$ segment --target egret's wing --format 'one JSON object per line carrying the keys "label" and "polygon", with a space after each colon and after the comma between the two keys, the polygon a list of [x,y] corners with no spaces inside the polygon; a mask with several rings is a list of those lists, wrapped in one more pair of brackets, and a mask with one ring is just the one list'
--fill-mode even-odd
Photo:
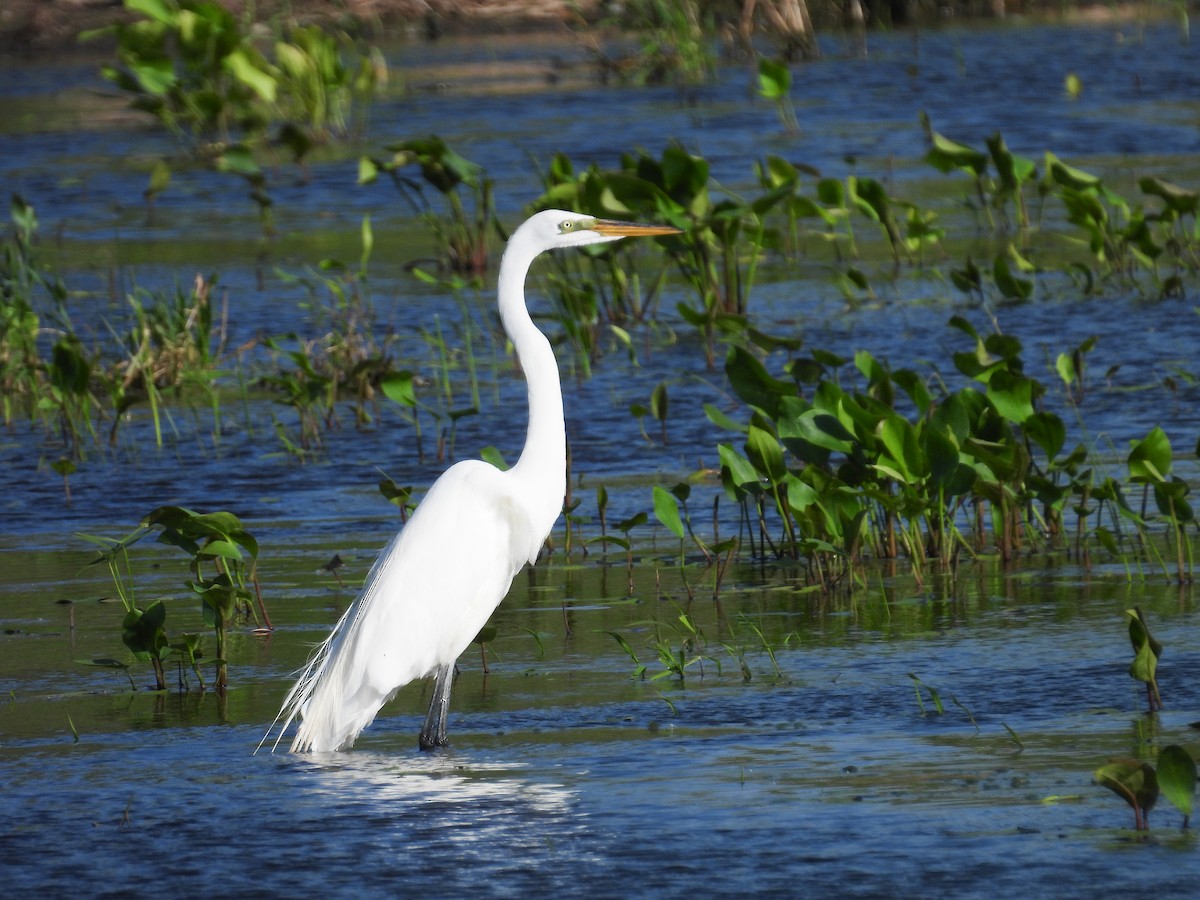
{"label": "egret's wing", "polygon": [[348,746],[399,687],[454,660],[466,649],[506,594],[514,576],[529,556],[530,526],[520,498],[512,494],[505,475],[486,463],[470,461],[452,467],[437,480],[400,534],[392,540],[371,569],[361,593],[313,656],[284,702],[284,732],[299,712],[303,719],[291,749],[333,750]]}

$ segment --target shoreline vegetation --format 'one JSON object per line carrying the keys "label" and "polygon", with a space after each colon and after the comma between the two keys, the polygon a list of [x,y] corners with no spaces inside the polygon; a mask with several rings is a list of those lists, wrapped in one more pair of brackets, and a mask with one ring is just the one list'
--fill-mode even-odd
{"label": "shoreline vegetation", "polygon": [[[264,23],[281,19],[303,24],[351,29],[371,39],[433,39],[456,34],[469,34],[481,27],[503,33],[602,28],[620,31],[625,17],[669,14],[678,6],[711,19],[723,40],[747,42],[761,35],[791,43],[796,58],[818,57],[821,32],[928,26],[953,22],[1019,20],[1072,22],[1145,21],[1182,16],[1194,5],[1184,0],[1148,0],[1132,3],[1051,2],[1044,0],[970,0],[939,2],[932,0],[724,0],[703,4],[648,0],[620,5],[599,0],[312,0],[216,0],[241,19]],[[67,51],[80,46],[80,35],[132,20],[135,16],[118,0],[8,0],[0,12],[0,60]]]}

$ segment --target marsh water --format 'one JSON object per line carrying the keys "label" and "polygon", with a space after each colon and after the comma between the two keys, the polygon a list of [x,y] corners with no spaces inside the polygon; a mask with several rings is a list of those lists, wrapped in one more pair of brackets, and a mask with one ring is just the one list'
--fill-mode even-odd
{"label": "marsh water", "polygon": [[[0,878],[10,895],[140,896],[163,890],[243,895],[436,895],[776,893],[796,895],[1113,896],[1190,894],[1200,873],[1200,848],[1164,799],[1141,836],[1121,800],[1091,783],[1091,771],[1113,755],[1150,759],[1167,743],[1200,750],[1191,723],[1200,719],[1195,593],[1155,571],[1128,572],[1118,560],[1081,568],[1061,557],[969,563],[953,585],[880,568],[864,589],[823,596],[791,564],[747,559],[726,574],[714,603],[711,573],[662,531],[638,538],[630,575],[625,556],[555,534],[555,552],[521,576],[494,619],[495,641],[462,657],[446,753],[415,750],[426,686],[406,687],[349,753],[299,757],[257,748],[297,668],[347,604],[399,517],[376,489],[380,468],[401,484],[427,485],[444,465],[385,409],[371,429],[335,428],[303,465],[283,450],[270,423],[288,412],[261,400],[226,406],[216,432],[206,418],[176,411],[160,450],[139,414],[117,450],[93,453],[71,477],[71,504],[50,464],[62,451],[41,430],[17,428],[0,440],[0,798]],[[770,151],[836,175],[857,170],[921,192],[924,109],[941,132],[976,145],[999,129],[1014,150],[1036,157],[1044,150],[1122,181],[1153,172],[1195,187],[1200,149],[1200,52],[1171,25],[1017,28],[871,36],[865,58],[849,39],[827,38],[825,61],[798,69],[794,96],[802,132],[785,134],[771,105],[750,99],[745,68],[730,65],[715,85],[698,89],[593,87],[584,77],[548,86],[541,73],[569,71],[583,54],[568,41],[490,38],[399,48],[413,83],[376,109],[367,145],[434,132],[489,169],[507,223],[540,189],[535,168],[555,151],[612,166],[620,153],[677,139],[712,162],[714,178],[732,188],[752,180],[751,162]],[[432,252],[410,208],[382,187],[356,188],[354,158],[313,163],[307,180],[281,172],[274,186],[277,236],[264,246],[252,206],[225,175],[179,176],[148,218],[141,198],[150,162],[171,142],[103,96],[93,59],[3,65],[0,184],[37,207],[43,241],[72,291],[72,323],[97,334],[123,317],[125,291],[190,283],[196,272],[216,272],[228,302],[229,347],[307,324],[304,290],[278,277],[333,255],[355,260],[361,216],[372,215],[371,294],[380,329],[396,329],[406,364],[434,371],[437,351],[420,329],[484,314],[408,276],[403,265]],[[78,531],[119,537],[162,503],[237,512],[261,543],[259,570],[274,632],[240,629],[231,642],[229,691],[150,690],[148,668],[122,673],[77,662],[125,654],[111,581]],[[565,397],[584,539],[596,536],[594,489],[608,487],[612,522],[650,507],[649,490],[714,466],[720,433],[701,412],[705,402],[736,411],[720,372],[706,368],[702,340],[668,312],[663,322],[584,369],[564,345]],[[1056,354],[1095,334],[1094,377],[1074,438],[1110,450],[1115,470],[1129,441],[1162,424],[1182,458],[1200,433],[1199,318],[1191,298],[1089,297],[1067,290],[989,313],[1025,342],[1030,366],[1049,371]],[[849,307],[822,271],[773,271],[753,293],[752,313],[765,329],[847,357],[862,348],[893,364],[947,370],[962,338],[944,324],[953,313],[986,320],[947,285],[899,282],[875,302]],[[481,412],[458,423],[452,456],[473,455],[489,443],[515,459],[523,431],[523,386],[501,344],[480,344]],[[174,621],[201,629],[183,558],[145,541],[134,555],[138,598],[168,598]],[[1148,716],[1141,686],[1129,678],[1125,609],[1140,605],[1166,649],[1159,675],[1167,710]],[[629,410],[663,380],[671,386],[669,442],[647,441]],[[676,650],[690,640],[703,658],[678,679],[664,669],[655,644]],[[1077,101],[1062,90],[1069,71],[1086,85]],[[347,587],[320,567],[338,553]],[[707,502],[720,485],[699,478],[696,493]]]}

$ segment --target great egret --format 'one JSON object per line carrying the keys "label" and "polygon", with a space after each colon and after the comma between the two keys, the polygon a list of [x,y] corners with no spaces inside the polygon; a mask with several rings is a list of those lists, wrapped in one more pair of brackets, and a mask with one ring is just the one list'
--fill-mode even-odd
{"label": "great egret", "polygon": [[433,698],[418,740],[422,750],[445,746],[448,707],[456,659],[470,644],[506,594],[518,570],[534,560],[562,509],[566,474],[566,438],[559,374],[552,346],[531,320],[524,297],[524,281],[532,261],[546,250],[619,240],[624,237],[675,234],[677,228],[607,220],[551,209],[532,216],[510,236],[498,276],[498,313],[524,370],[528,386],[529,420],[525,445],[517,462],[506,472],[478,459],[455,463],[437,479],[400,533],[391,541],[372,567],[360,594],[312,656],[285,700],[278,719],[284,720],[276,745],[298,715],[301,719],[290,751],[334,751],[348,748],[401,686],[431,673],[435,675]]}

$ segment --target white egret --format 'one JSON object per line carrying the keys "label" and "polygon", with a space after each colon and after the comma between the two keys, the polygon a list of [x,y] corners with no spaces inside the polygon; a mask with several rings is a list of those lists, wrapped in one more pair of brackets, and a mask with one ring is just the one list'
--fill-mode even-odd
{"label": "white egret", "polygon": [[553,209],[532,216],[511,235],[502,258],[498,281],[498,312],[527,378],[529,413],[527,437],[519,460],[505,472],[481,460],[464,460],[452,466],[437,479],[400,533],[389,543],[372,567],[360,594],[312,656],[284,701],[276,747],[296,717],[301,717],[290,751],[334,751],[348,748],[401,686],[429,674],[435,675],[432,701],[418,740],[422,750],[445,746],[448,707],[456,660],[470,644],[507,593],[518,570],[535,560],[562,508],[566,474],[566,438],[559,372],[551,344],[530,319],[523,288],[530,263],[546,250],[619,240],[624,237],[675,234],[677,228],[606,220]]}

